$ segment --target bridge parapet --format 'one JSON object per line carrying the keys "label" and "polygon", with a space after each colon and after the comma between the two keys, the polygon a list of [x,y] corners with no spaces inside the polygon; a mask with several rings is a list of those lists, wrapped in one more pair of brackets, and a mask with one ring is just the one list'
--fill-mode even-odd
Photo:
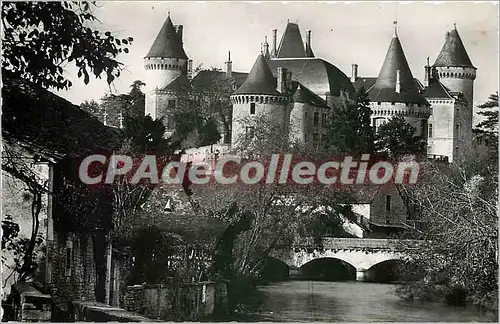
{"label": "bridge parapet", "polygon": [[[324,249],[337,250],[377,250],[401,250],[402,245],[415,245],[419,241],[411,240],[389,239],[372,239],[350,238],[342,238],[324,237],[322,244]],[[301,240],[294,245],[294,249],[307,248],[315,248],[317,246],[312,238],[308,238]]]}

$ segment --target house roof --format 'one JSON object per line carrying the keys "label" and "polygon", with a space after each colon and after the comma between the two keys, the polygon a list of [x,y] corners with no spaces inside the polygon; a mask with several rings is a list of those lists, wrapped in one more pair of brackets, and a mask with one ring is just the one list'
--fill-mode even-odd
{"label": "house roof", "polygon": [[375,83],[377,79],[377,77],[358,77],[353,83],[354,88],[358,91],[363,87],[365,90],[366,91],[370,90],[370,89]]}
{"label": "house roof", "polygon": [[455,28],[447,33],[445,42],[433,66],[438,67],[466,67],[475,68],[472,63],[469,57],[462,41],[455,26]]}
{"label": "house roof", "polygon": [[339,96],[341,90],[347,91],[348,93],[353,94],[355,90],[349,78],[339,69],[330,63],[322,59],[316,58],[302,58],[300,59],[271,59],[267,61],[272,73],[276,76],[278,67],[283,67],[292,72],[292,79],[300,83],[318,95],[324,95],[328,93],[334,96]]}
{"label": "house roof", "polygon": [[36,86],[26,81],[9,77],[4,74],[2,92],[3,105],[2,110],[2,135],[5,139],[16,142],[34,150],[39,154],[56,159],[76,157],[103,150],[108,151],[121,146],[121,129],[104,126],[97,118],[82,110],[77,106],[45,89]]}
{"label": "house roof", "polygon": [[294,82],[293,96],[292,98],[293,102],[302,103],[307,103],[315,106],[322,107],[328,107],[326,100],[323,99],[314,93],[309,89],[303,85],[297,82]]}
{"label": "house roof", "polygon": [[425,98],[432,99],[448,99],[453,98],[448,90],[439,80],[432,78],[429,81],[429,86],[424,89],[423,94]]}
{"label": "house roof", "polygon": [[307,57],[302,39],[299,28],[297,24],[288,22],[284,33],[282,37],[278,48],[277,55],[278,58],[303,58]]}
{"label": "house roof", "polygon": [[233,94],[258,94],[281,95],[276,89],[276,81],[266,62],[266,61],[262,54],[259,54],[252,68],[245,81]]}
{"label": "house roof", "polygon": [[181,40],[171,20],[169,15],[159,32],[157,36],[145,58],[159,57],[168,58],[188,59],[188,58],[183,48]]}
{"label": "house roof", "polygon": [[166,90],[174,92],[180,92],[187,91],[191,90],[191,83],[187,76],[183,74],[181,74],[165,87],[164,90]]}
{"label": "house roof", "polygon": [[[420,93],[415,83],[401,44],[397,35],[395,34],[392,39],[390,44],[382,67],[375,83],[368,93],[371,102],[393,102],[412,103],[428,105],[428,103]],[[399,72],[400,91],[396,93],[397,71]]]}
{"label": "house roof", "polygon": [[[225,71],[217,70],[202,70],[192,79],[191,84],[193,87],[201,90],[214,91],[220,91],[220,85],[228,81]],[[238,88],[244,83],[249,73],[238,72],[232,71],[230,80],[231,84]]]}

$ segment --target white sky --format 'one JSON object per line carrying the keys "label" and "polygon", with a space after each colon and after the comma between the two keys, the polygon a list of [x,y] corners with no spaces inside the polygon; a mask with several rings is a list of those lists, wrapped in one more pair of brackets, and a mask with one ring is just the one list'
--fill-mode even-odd
{"label": "white sky", "polygon": [[[252,3],[242,2],[132,2],[100,2],[95,12],[102,23],[97,28],[114,32],[119,36],[135,38],[129,53],[118,57],[127,67],[123,74],[110,88],[115,92],[121,93],[128,92],[130,84],[135,80],[144,80],[143,58],[146,54],[170,11],[173,23],[184,25],[184,47],[188,56],[194,60],[194,66],[201,64],[207,68],[213,66],[223,68],[227,57],[227,51],[231,50],[234,71],[248,72],[253,64],[266,34],[271,45],[272,29],[278,29],[278,45],[288,18],[292,22],[298,22],[304,41],[306,29],[312,29],[312,47],[315,55],[332,63],[349,76],[352,62],[359,64],[359,76],[377,76],[382,64],[393,33],[393,21],[398,20],[398,34],[414,76],[422,80],[427,55],[432,65],[443,45],[446,31],[450,30],[455,23],[473,64],[478,68],[474,100],[475,104],[484,102],[490,94],[498,90],[498,6],[493,2],[477,3],[468,2],[428,3],[384,3],[380,2],[334,3],[304,2],[285,3],[273,2]],[[91,79],[90,85],[84,85],[82,80],[76,80],[76,73],[69,69],[69,73],[74,85],[69,91],[58,93],[78,105],[85,100],[98,99],[111,90],[104,80]]]}

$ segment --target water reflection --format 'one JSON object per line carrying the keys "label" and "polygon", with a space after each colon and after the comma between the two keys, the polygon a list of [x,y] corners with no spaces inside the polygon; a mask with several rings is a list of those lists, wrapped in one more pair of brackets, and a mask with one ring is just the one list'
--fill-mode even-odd
{"label": "water reflection", "polygon": [[484,322],[495,320],[473,308],[449,307],[439,303],[425,303],[400,300],[394,293],[395,285],[353,282],[290,281],[259,287],[258,296],[260,300],[258,310],[242,320],[249,321],[322,321],[362,322],[375,321],[424,322],[458,322],[477,321]]}

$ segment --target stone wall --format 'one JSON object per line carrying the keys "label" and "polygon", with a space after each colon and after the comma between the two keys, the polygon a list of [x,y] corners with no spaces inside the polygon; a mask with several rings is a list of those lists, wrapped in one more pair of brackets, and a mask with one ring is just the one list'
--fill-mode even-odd
{"label": "stone wall", "polygon": [[196,321],[213,315],[216,302],[216,287],[215,282],[202,282],[191,284],[184,284],[177,287],[171,284],[142,285],[128,286],[123,299],[123,306],[126,310],[139,313],[149,318],[165,320],[181,320]]}
{"label": "stone wall", "polygon": [[94,258],[93,243],[91,237],[85,235],[81,235],[54,233],[54,240],[49,242],[48,255],[51,270],[48,285],[48,289],[53,301],[53,319],[60,319],[65,320],[71,304],[74,300],[91,301],[96,301],[95,290],[97,280],[96,275],[96,268]]}

